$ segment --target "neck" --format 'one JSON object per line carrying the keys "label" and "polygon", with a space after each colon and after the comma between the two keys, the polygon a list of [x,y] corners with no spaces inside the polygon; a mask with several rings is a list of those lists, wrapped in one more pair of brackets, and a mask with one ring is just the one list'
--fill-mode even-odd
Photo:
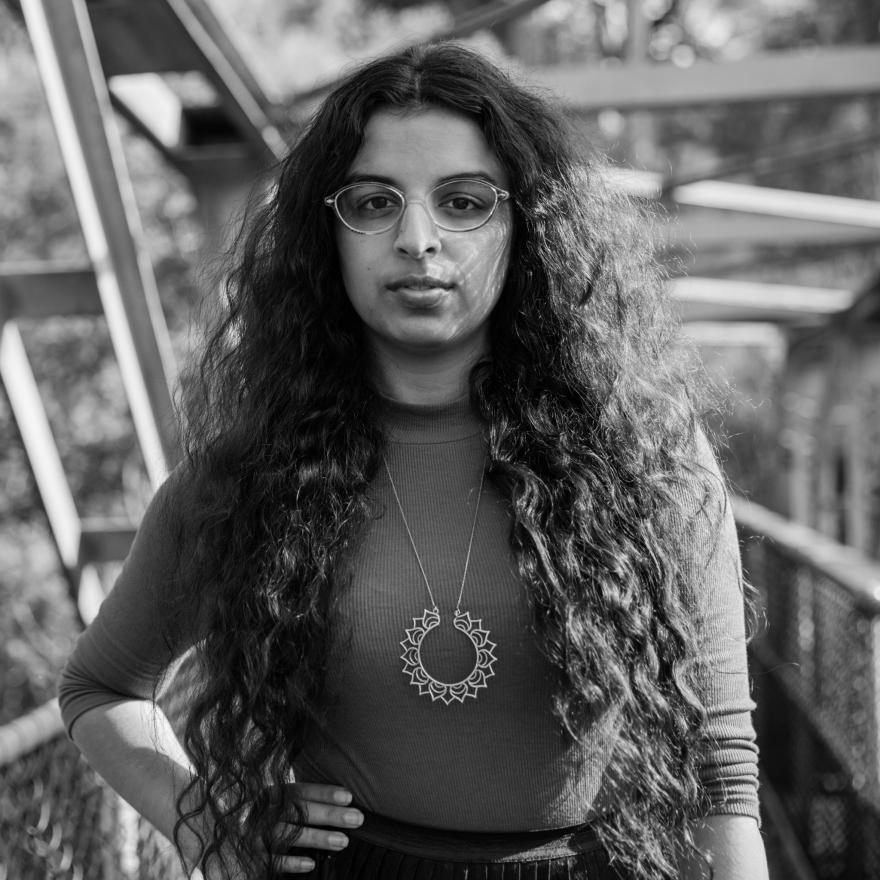
{"label": "neck", "polygon": [[392,352],[377,345],[374,349],[374,359],[380,393],[400,403],[432,405],[448,403],[467,395],[469,388],[468,381],[470,370],[484,352],[483,346],[469,346],[466,351],[459,350],[434,352],[427,356],[424,352],[415,352],[396,350]]}

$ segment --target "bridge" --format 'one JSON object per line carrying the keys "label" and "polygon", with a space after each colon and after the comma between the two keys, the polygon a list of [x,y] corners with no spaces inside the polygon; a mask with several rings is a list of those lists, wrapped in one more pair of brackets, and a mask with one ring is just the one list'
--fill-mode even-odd
{"label": "bridge", "polygon": [[[18,327],[21,321],[68,315],[103,315],[107,320],[149,480],[156,487],[179,455],[172,427],[171,382],[176,370],[149,262],[144,257],[115,120],[121,117],[185,177],[195,193],[212,248],[227,236],[226,219],[236,212],[251,182],[279,158],[326,82],[280,105],[269,99],[207,0],[6,0],[29,34],[81,222],[89,260],[81,264],[0,265],[0,374],[42,501],[69,591],[83,623],[92,618],[104,592],[98,566],[124,557],[136,524],[127,519],[79,516]],[[819,425],[813,449],[791,446],[791,471],[805,484],[814,472],[826,482],[814,498],[797,487],[783,505],[788,518],[743,497],[734,498],[746,573],[760,594],[765,623],[751,647],[761,761],[764,828],[774,880],[880,877],[880,565],[872,559],[863,492],[851,478],[831,501],[849,504],[845,529],[810,516],[811,500],[826,498],[841,466],[840,450],[880,418],[849,400],[863,421]],[[662,249],[672,259],[687,249],[695,272],[669,282],[690,335],[752,342],[753,322],[772,323],[805,351],[822,337],[832,353],[820,398],[829,410],[839,401],[853,327],[877,327],[875,288],[849,290],[758,282],[712,269],[743,248],[768,239],[785,246],[880,240],[880,204],[873,201],[786,191],[727,181],[758,159],[734,156],[719,166],[665,177],[631,169],[621,171],[618,184],[640,198],[665,200],[672,218]],[[46,877],[147,880],[182,876],[166,841],[126,805],[87,767],[63,732],[56,703],[50,702],[0,728],[0,880]],[[644,28],[637,3],[630,3],[631,57],[618,69],[534,67],[528,76],[561,96],[573,117],[607,107],[632,110],[822,95],[831,98],[880,92],[880,50],[873,47],[836,47],[678,69],[650,70],[651,89],[645,89]],[[440,36],[459,36],[521,16],[541,4],[520,0],[465,10]],[[831,138],[759,158],[768,167],[831,157],[854,145]],[[183,103],[161,77],[169,72],[198,72],[210,96],[201,103]],[[174,687],[165,696],[170,715],[176,714]]]}

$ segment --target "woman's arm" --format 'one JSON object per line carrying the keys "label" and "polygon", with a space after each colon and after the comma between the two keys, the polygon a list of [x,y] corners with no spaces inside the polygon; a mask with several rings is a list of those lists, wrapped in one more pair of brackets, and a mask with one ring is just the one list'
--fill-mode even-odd
{"label": "woman's arm", "polygon": [[[91,766],[139,813],[171,841],[177,814],[176,799],[191,779],[191,766],[164,713],[153,701],[133,699],[93,708],[80,715],[72,728],[73,739]],[[350,808],[351,794],[344,789],[334,786],[291,783],[290,787],[306,813],[309,823],[299,834],[295,846],[337,851],[347,845],[347,836],[336,829],[352,829],[364,820],[360,811]],[[187,872],[192,872],[193,880],[203,880],[197,865],[201,854],[201,841],[211,839],[208,824],[197,819],[198,825],[182,826],[179,837],[181,853]],[[315,866],[313,859],[289,853],[274,858],[278,867],[286,873],[310,872]],[[233,873],[221,875],[229,880],[244,880],[244,874],[237,875]],[[215,876],[209,870],[207,880]]]}
{"label": "woman's arm", "polygon": [[[711,857],[713,869],[712,880],[768,880],[768,872],[763,841],[756,821],[752,817],[736,815],[713,815],[702,820],[694,830],[695,842],[699,849]],[[705,861],[692,854],[682,862],[681,873],[682,880],[709,880],[710,874]]]}
{"label": "woman's arm", "polygon": [[[174,642],[165,638],[170,628],[165,625],[159,588],[181,588],[175,566],[182,553],[175,540],[181,530],[179,481],[175,475],[164,485],[148,508],[122,572],[94,622],[80,639],[59,683],[59,701],[68,733],[91,765],[130,804],[170,840],[177,817],[176,799],[193,777],[191,765],[165,713],[153,702],[157,683],[167,676],[170,666],[198,639],[199,625],[194,614],[185,618],[189,625]],[[358,811],[345,808],[352,796],[336,786],[289,783],[291,797],[305,807],[309,826],[301,830],[295,845],[310,848],[340,849],[348,840],[333,827],[354,827],[362,817]],[[188,869],[192,871],[201,851],[198,830],[205,841],[212,839],[204,825],[180,829],[181,854]],[[287,872],[310,870],[314,863],[292,854],[281,860]],[[199,788],[191,792],[198,804]]]}
{"label": "woman's arm", "polygon": [[[758,753],[751,713],[754,706],[749,682],[743,582],[736,527],[723,479],[705,436],[697,437],[698,480],[683,497],[685,517],[681,530],[687,549],[684,568],[695,602],[695,621],[700,634],[701,692],[707,714],[700,760],[700,778],[710,802],[709,815],[693,827],[697,847],[712,856],[714,871],[711,880],[767,880],[767,867],[758,820]],[[708,880],[710,874],[704,861],[691,859],[682,874],[683,880]]]}
{"label": "woman's arm", "polygon": [[[88,762],[120,796],[171,841],[177,813],[175,804],[178,795],[191,779],[190,764],[165,715],[152,701],[132,699],[98,706],[88,710],[78,717],[71,731],[72,738]],[[193,830],[182,829],[180,840],[187,869],[191,870],[197,862],[200,848],[198,839]]]}

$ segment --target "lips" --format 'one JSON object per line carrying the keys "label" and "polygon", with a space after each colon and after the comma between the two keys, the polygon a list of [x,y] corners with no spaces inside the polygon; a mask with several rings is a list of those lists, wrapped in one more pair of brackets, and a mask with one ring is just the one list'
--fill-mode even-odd
{"label": "lips", "polygon": [[427,275],[409,275],[394,280],[386,284],[387,288],[393,291],[404,289],[417,291],[422,290],[450,289],[454,286],[452,283],[436,277]]}

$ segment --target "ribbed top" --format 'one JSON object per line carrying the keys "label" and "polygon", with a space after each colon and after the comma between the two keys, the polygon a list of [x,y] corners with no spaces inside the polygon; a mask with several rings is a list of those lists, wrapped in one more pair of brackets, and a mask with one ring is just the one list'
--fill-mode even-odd
{"label": "ribbed top", "polygon": [[464,439],[481,434],[483,427],[478,417],[471,407],[468,394],[449,403],[432,405],[419,405],[403,403],[386,397],[382,398],[382,417],[391,440],[403,443],[439,443]]}
{"label": "ribbed top", "polygon": [[[605,787],[606,768],[614,747],[616,725],[612,716],[596,716],[580,744],[564,736],[551,712],[555,675],[537,646],[528,597],[510,547],[511,511],[488,479],[480,499],[477,491],[485,461],[483,427],[464,397],[444,406],[412,406],[384,401],[390,441],[385,457],[442,620],[421,642],[421,664],[438,682],[457,682],[473,670],[478,653],[466,635],[451,626],[476,509],[476,535],[460,606],[494,644],[494,664],[484,686],[448,705],[418,690],[405,663],[406,639],[432,605],[385,470],[381,467],[368,493],[374,513],[352,564],[350,585],[338,596],[335,644],[329,662],[329,705],[324,726],[310,730],[294,768],[298,780],[346,785],[364,809],[412,824],[467,831],[524,831],[572,826],[614,806],[614,794]],[[82,711],[129,697],[150,698],[155,679],[170,660],[150,587],[175,581],[173,565],[182,549],[175,546],[186,502],[179,480],[170,479],[150,505],[116,587],[67,664],[59,694],[68,730]],[[682,522],[685,542],[693,549],[695,581],[705,600],[706,664],[717,672],[704,696],[708,711],[707,748],[702,777],[715,812],[757,815],[756,756],[746,664],[736,536],[731,516],[717,541],[702,529]],[[710,560],[704,560],[706,546],[716,547]],[[183,636],[182,651],[197,635]]]}

